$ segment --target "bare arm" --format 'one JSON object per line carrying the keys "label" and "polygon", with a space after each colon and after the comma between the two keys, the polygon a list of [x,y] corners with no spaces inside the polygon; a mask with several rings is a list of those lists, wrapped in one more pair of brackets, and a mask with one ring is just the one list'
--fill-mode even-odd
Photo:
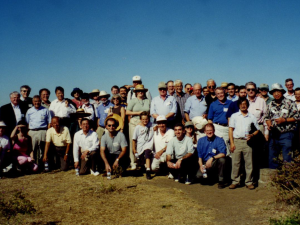
{"label": "bare arm", "polygon": [[68,153],[70,148],[70,143],[68,143],[66,147],[66,153],[65,151],[64,161],[67,161],[68,157]]}
{"label": "bare arm", "polygon": [[100,150],[100,154],[102,159],[103,159],[107,173],[108,172],[112,171],[111,170],[111,168],[106,158],[105,153],[105,147],[101,147]]}
{"label": "bare arm", "polygon": [[132,140],[132,146],[133,154],[137,153],[136,152],[136,143],[137,145],[136,140]]}
{"label": "bare arm", "polygon": [[43,161],[44,162],[48,161],[48,159],[47,155],[49,150],[50,144],[50,142],[46,142],[45,147]]}
{"label": "bare arm", "polygon": [[125,113],[126,115],[125,108],[123,107],[121,107],[121,117],[123,121],[123,127],[121,127],[121,131],[122,130],[124,129],[125,121]]}
{"label": "bare arm", "polygon": [[189,114],[185,112],[185,117],[186,121],[190,121]]}
{"label": "bare arm", "polygon": [[133,116],[137,116],[141,114],[142,112],[143,111],[132,112],[134,111],[126,110],[126,115]]}
{"label": "bare arm", "polygon": [[230,127],[229,128],[229,132],[230,146],[230,151],[233,153],[235,149],[234,141],[233,136],[233,132],[234,128]]}

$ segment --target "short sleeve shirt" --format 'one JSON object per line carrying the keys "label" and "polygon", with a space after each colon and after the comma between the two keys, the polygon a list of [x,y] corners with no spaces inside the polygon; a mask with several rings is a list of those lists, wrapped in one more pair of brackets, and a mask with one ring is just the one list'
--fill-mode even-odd
{"label": "short sleeve shirt", "polygon": [[210,139],[209,138],[205,136],[206,137],[203,137],[198,140],[197,147],[198,157],[204,160],[205,161],[209,160],[212,157],[219,154],[220,153],[222,153],[226,155],[226,146],[224,141],[223,138],[221,138],[217,136],[215,136]]}
{"label": "short sleeve shirt", "polygon": [[10,147],[10,142],[8,137],[5,135],[1,137],[0,138],[0,147],[2,148],[2,152],[0,152],[0,157],[2,158],[7,150],[9,150],[11,146]]}
{"label": "short sleeve shirt", "polygon": [[58,134],[52,126],[51,128],[47,130],[46,137],[46,142],[52,143],[51,142],[56,146],[59,147],[67,146],[65,145],[72,143],[69,131],[70,130],[66,127],[61,127],[59,132]]}
{"label": "short sleeve shirt", "polygon": [[179,141],[177,137],[172,138],[168,144],[167,147],[166,154],[175,156],[176,159],[179,159],[186,155],[188,153],[194,153],[193,142],[191,138],[186,136],[180,141]]}
{"label": "short sleeve shirt", "polygon": [[132,139],[137,141],[137,152],[140,156],[145,150],[153,150],[153,127],[151,127],[152,124],[150,123],[146,126],[137,125],[135,128]]}
{"label": "short sleeve shirt", "polygon": [[214,102],[210,105],[210,107],[208,115],[208,119],[213,121],[213,123],[217,123],[226,124],[228,123],[226,116],[226,114],[228,110],[229,106],[231,102],[230,100],[226,99],[227,100],[223,103],[222,103],[218,100]]}
{"label": "short sleeve shirt", "polygon": [[112,154],[120,154],[123,148],[128,146],[125,136],[122,132],[119,132],[115,135],[117,136],[111,137],[109,136],[109,132],[105,132],[101,139],[101,147],[105,147],[111,155]]}
{"label": "short sleeve shirt", "polygon": [[174,136],[174,130],[172,129],[168,129],[167,127],[166,133],[162,136],[159,129],[158,130],[154,132],[154,150],[155,152],[159,152],[161,150],[166,147],[169,142]]}
{"label": "short sleeve shirt", "polygon": [[131,100],[130,100],[126,109],[133,112],[145,111],[148,112],[150,111],[150,105],[151,103],[149,99],[146,99],[140,100],[136,98],[135,98]]}

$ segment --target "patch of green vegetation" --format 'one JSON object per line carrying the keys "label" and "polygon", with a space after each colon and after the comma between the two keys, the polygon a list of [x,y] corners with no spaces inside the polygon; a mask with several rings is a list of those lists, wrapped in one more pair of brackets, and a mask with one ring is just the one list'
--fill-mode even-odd
{"label": "patch of green vegetation", "polygon": [[273,225],[299,225],[300,223],[300,214],[299,212],[295,212],[290,216],[285,218],[277,219],[270,219],[270,224]]}

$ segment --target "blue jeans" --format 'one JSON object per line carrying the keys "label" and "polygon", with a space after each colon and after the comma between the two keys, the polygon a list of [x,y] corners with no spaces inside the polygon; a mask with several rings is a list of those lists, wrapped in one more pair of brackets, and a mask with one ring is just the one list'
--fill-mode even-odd
{"label": "blue jeans", "polygon": [[280,150],[282,150],[283,158],[283,160],[287,162],[291,162],[292,158],[292,141],[294,136],[294,132],[288,132],[282,133],[278,135],[274,135],[272,131],[270,132],[269,151],[269,168],[274,169],[278,168],[278,164],[277,160],[280,153]]}

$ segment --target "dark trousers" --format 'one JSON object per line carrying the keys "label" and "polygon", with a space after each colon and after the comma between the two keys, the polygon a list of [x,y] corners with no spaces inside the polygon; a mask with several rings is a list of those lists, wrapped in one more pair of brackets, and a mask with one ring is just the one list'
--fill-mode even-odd
{"label": "dark trousers", "polygon": [[[112,170],[114,169],[112,168],[115,161],[119,156],[119,154],[112,154],[107,152],[106,154],[106,158]],[[122,157],[119,161],[119,165],[122,169],[122,171],[124,171],[126,167],[125,168],[125,163],[126,163],[124,159],[124,157]]]}
{"label": "dark trousers", "polygon": [[[168,168],[170,173],[176,178],[180,176],[182,176],[186,177],[187,174],[189,178],[193,178],[195,174],[194,167],[195,169],[195,161],[193,156],[190,157],[182,160],[181,165],[182,166],[178,169]],[[178,159],[172,159],[171,161],[172,163],[176,163]]]}
{"label": "dark trousers", "polygon": [[80,175],[84,175],[88,173],[91,168],[95,173],[96,169],[97,159],[97,155],[99,155],[99,152],[97,151],[92,151],[87,158],[87,160],[85,159],[81,159],[80,157],[80,169],[79,173]]}
{"label": "dark trousers", "polygon": [[[224,182],[224,174],[226,163],[226,158],[224,157],[225,158],[220,158],[213,160],[211,168],[207,169],[206,168],[207,172],[208,178],[213,177],[217,172],[218,176],[218,181],[220,182]],[[196,176],[198,179],[202,177],[203,174],[202,173],[200,169],[199,169],[196,175]],[[203,162],[203,164],[204,166],[206,162]]]}
{"label": "dark trousers", "polygon": [[66,161],[64,161],[65,151],[66,153],[66,147],[61,147],[55,146],[55,154],[56,152],[54,160],[55,162],[55,168],[60,168],[60,170],[65,171],[69,170],[68,169],[68,160]]}

